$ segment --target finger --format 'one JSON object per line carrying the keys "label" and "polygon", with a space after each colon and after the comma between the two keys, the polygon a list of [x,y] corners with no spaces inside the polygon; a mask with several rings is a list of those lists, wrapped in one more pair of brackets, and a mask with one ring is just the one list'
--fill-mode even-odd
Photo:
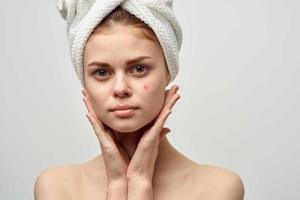
{"label": "finger", "polygon": [[173,87],[171,91],[170,90],[170,94],[174,94],[173,95],[166,104],[159,115],[155,120],[154,124],[151,128],[151,130],[149,134],[149,138],[152,140],[155,139],[161,131],[163,126],[165,123],[167,119],[167,118],[172,112],[171,110],[176,101],[180,98],[180,95],[175,92],[178,90],[178,87]]}
{"label": "finger", "polygon": [[160,116],[164,114],[163,113],[167,111],[168,113],[168,110],[172,110],[172,108],[176,102],[180,97],[180,95],[176,93],[177,94],[173,94],[173,96],[168,100],[170,101],[166,103],[163,108],[160,114],[155,121],[154,125],[156,122],[156,121],[161,120],[159,119],[163,116]]}
{"label": "finger", "polygon": [[100,145],[105,145],[103,146],[108,147],[110,144],[109,139],[106,137],[104,127],[102,123],[96,116],[91,113],[87,113],[86,115],[90,122],[98,139],[100,143]]}
{"label": "finger", "polygon": [[[180,95],[175,93],[178,91],[179,87],[180,86],[173,86],[169,92],[167,93],[169,93],[167,99],[168,97],[168,101],[164,106],[164,107],[157,118],[154,120],[153,125],[152,127],[151,125],[150,131],[147,133],[149,134],[148,139],[151,141],[155,139],[155,137],[159,136],[159,134],[161,131],[163,126],[167,119],[167,118],[172,112],[171,110],[176,101],[180,98]],[[174,96],[169,96],[172,95]]]}
{"label": "finger", "polygon": [[102,123],[98,118],[95,113],[93,109],[90,101],[88,92],[86,88],[84,87],[82,91],[82,92],[84,96],[83,100],[88,111],[91,115],[90,116],[86,115],[88,117],[94,117],[94,118],[98,125],[100,125],[100,128],[105,131],[105,128]]}
{"label": "finger", "polygon": [[171,89],[167,90],[165,94],[165,104],[169,101],[173,94],[177,92],[179,88],[179,86],[177,85],[173,85]]}
{"label": "finger", "polygon": [[88,112],[95,114],[94,110],[90,101],[90,96],[88,90],[84,88],[82,91],[82,92],[84,95],[84,96],[83,100],[88,110]]}
{"label": "finger", "polygon": [[89,113],[95,114],[94,110],[93,110],[92,106],[88,97],[84,97],[83,100],[87,109]]}
{"label": "finger", "polygon": [[176,94],[172,94],[174,95],[170,98],[169,103],[168,101],[164,107],[164,109],[168,110],[172,110],[172,109],[174,105],[177,101],[177,100],[181,98],[181,97],[178,93],[174,93]]}
{"label": "finger", "polygon": [[105,125],[106,129],[105,130],[107,131],[105,131],[112,142],[113,141],[116,145],[116,147],[119,143],[119,140],[117,136],[110,127],[109,127]]}
{"label": "finger", "polygon": [[164,107],[161,113],[157,119],[158,120],[154,123],[153,128],[153,129],[160,130],[163,126],[167,118],[171,113],[172,108],[176,102],[180,97],[180,95],[176,93],[177,94],[174,94]]}
{"label": "finger", "polygon": [[163,108],[161,112],[164,112],[164,110],[171,109],[172,106],[168,106],[170,101],[174,95],[178,91],[179,87],[180,86],[175,85],[169,90],[171,91],[167,91],[167,93],[165,97],[165,100]]}
{"label": "finger", "polygon": [[159,118],[157,118],[157,119],[153,126],[152,126],[150,130],[149,135],[150,140],[154,140],[155,138],[155,137],[159,136],[160,131],[161,133],[162,128],[165,123],[167,118],[172,112],[171,110],[166,110],[162,113],[161,114]]}

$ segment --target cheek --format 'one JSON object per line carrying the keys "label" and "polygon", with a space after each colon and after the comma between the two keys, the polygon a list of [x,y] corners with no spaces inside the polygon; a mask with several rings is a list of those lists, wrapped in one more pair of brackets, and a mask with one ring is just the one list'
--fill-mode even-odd
{"label": "cheek", "polygon": [[154,83],[150,84],[149,83],[147,84],[143,84],[143,94],[142,94],[144,101],[149,107],[153,108],[157,106],[160,107],[160,104],[164,101],[164,97],[163,88],[160,87],[162,86]]}
{"label": "cheek", "polygon": [[146,83],[148,84],[143,84],[143,94],[147,96],[148,99],[150,96],[150,100],[152,98],[157,98],[161,96],[161,94],[164,90],[161,86],[160,84],[154,83]]}

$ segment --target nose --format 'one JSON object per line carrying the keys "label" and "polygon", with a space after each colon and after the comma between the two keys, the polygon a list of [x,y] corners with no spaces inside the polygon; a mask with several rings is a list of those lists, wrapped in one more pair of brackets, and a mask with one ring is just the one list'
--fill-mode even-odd
{"label": "nose", "polygon": [[125,77],[118,77],[120,78],[116,78],[116,80],[113,91],[113,95],[114,97],[125,98],[131,96],[132,93],[130,88],[128,84],[125,79]]}

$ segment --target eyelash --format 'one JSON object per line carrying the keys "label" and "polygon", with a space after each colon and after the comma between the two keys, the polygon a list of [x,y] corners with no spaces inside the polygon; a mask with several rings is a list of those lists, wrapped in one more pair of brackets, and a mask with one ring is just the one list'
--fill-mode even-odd
{"label": "eyelash", "polygon": [[[149,66],[142,64],[138,64],[136,65],[135,65],[131,68],[133,69],[137,69],[137,67],[142,66],[144,70],[142,73],[138,73],[139,75],[147,73],[144,71],[149,69]],[[95,70],[93,74],[97,74],[95,75],[99,74],[96,72],[102,72],[100,71],[104,72],[102,71],[107,72],[109,72],[107,70],[103,69],[98,69],[96,70]],[[106,77],[104,76],[99,76],[102,77]],[[97,77],[99,77],[98,75]]]}

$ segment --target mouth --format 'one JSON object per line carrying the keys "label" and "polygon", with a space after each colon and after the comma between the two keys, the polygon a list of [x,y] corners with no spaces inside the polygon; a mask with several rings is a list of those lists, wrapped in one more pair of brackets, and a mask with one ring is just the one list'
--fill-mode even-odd
{"label": "mouth", "polygon": [[138,108],[129,108],[127,109],[116,109],[111,111],[115,114],[113,115],[116,115],[118,117],[129,117],[133,115],[136,111]]}
{"label": "mouth", "polygon": [[111,109],[110,110],[110,111],[121,110],[133,109],[137,109],[138,107],[132,105],[126,104],[121,104],[123,105],[120,104],[118,105],[117,105]]}

